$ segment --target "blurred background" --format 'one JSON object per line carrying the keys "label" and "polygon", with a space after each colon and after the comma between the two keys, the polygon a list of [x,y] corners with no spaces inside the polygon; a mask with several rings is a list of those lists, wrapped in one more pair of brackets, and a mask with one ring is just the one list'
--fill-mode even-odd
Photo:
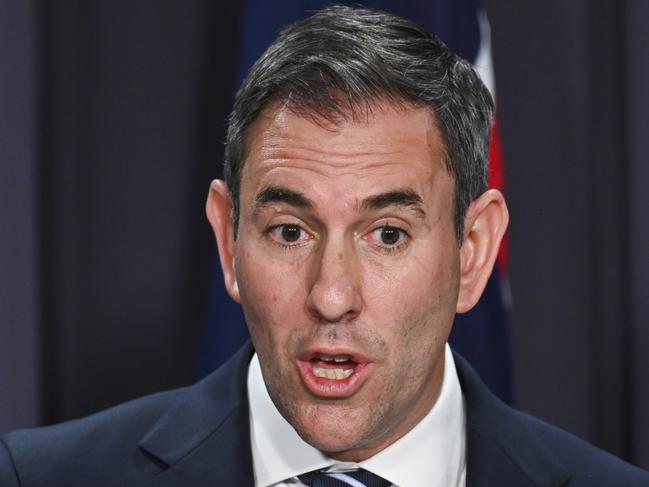
{"label": "blurred background", "polygon": [[[147,393],[191,383],[221,363],[245,338],[240,311],[224,299],[213,238],[202,209],[210,180],[220,176],[225,123],[239,80],[281,26],[328,2],[309,0],[265,1],[32,1],[0,0],[0,434],[10,429],[54,423],[87,414]],[[507,251],[502,254],[484,300],[474,313],[457,318],[453,346],[469,357],[490,387],[506,401],[645,468],[649,468],[649,190],[649,109],[648,2],[644,0],[559,0],[517,2],[429,0],[393,1],[359,2],[408,16],[437,32],[451,47],[483,69],[496,93],[499,137],[494,141],[492,186],[503,187],[512,216]]]}

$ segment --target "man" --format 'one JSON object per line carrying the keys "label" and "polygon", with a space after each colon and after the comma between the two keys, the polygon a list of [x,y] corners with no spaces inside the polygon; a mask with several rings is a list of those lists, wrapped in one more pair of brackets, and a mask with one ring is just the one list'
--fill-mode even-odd
{"label": "man", "polygon": [[77,485],[154,486],[327,485],[470,486],[649,485],[649,476],[568,434],[508,408],[489,393],[461,357],[453,357],[446,343],[455,312],[465,312],[476,303],[490,274],[509,216],[501,193],[486,189],[488,144],[492,112],[491,97],[469,65],[417,26],[387,13],[333,6],[287,28],[253,67],[237,95],[228,130],[224,181],[213,182],[208,195],[207,214],[215,233],[228,293],[242,304],[253,341],[222,368],[197,385],[140,399],[91,417],[48,428],[8,434],[0,451],[0,484],[4,486]]}

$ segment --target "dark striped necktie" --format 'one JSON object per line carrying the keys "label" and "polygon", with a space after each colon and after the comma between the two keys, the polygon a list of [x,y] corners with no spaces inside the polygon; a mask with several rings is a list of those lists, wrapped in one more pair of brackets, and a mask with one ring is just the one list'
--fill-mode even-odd
{"label": "dark striped necktie", "polygon": [[317,487],[391,487],[392,483],[368,471],[362,469],[357,471],[347,472],[334,472],[314,471],[299,476],[300,481],[308,486]]}

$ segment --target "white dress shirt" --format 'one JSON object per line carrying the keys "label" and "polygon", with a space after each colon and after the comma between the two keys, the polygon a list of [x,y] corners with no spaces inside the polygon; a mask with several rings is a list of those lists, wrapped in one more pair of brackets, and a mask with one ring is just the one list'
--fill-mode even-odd
{"label": "white dress shirt", "polygon": [[372,457],[359,463],[340,462],[327,456],[301,439],[291,425],[282,417],[269,396],[262,376],[257,354],[253,356],[248,370],[247,385],[250,408],[250,431],[255,483],[257,487],[303,486],[296,476],[307,472],[328,467],[330,471],[344,471],[361,467],[388,480],[398,487],[464,487],[466,474],[466,416],[464,402],[452,354],[447,343],[445,350],[444,372],[441,392],[433,408],[416,426],[400,439]]}

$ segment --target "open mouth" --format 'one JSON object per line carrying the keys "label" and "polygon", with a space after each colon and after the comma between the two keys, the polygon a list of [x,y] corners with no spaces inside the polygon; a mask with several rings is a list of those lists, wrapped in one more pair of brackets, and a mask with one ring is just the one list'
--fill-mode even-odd
{"label": "open mouth", "polygon": [[339,355],[331,356],[316,354],[311,360],[313,367],[312,369],[313,373],[316,377],[334,380],[343,380],[348,378],[352,375],[357,364],[356,362],[346,355]]}
{"label": "open mouth", "polygon": [[337,352],[311,351],[302,355],[298,361],[298,366],[303,383],[311,393],[319,397],[336,398],[342,398],[350,396],[356,392],[367,378],[371,363],[368,360],[355,354]]}

